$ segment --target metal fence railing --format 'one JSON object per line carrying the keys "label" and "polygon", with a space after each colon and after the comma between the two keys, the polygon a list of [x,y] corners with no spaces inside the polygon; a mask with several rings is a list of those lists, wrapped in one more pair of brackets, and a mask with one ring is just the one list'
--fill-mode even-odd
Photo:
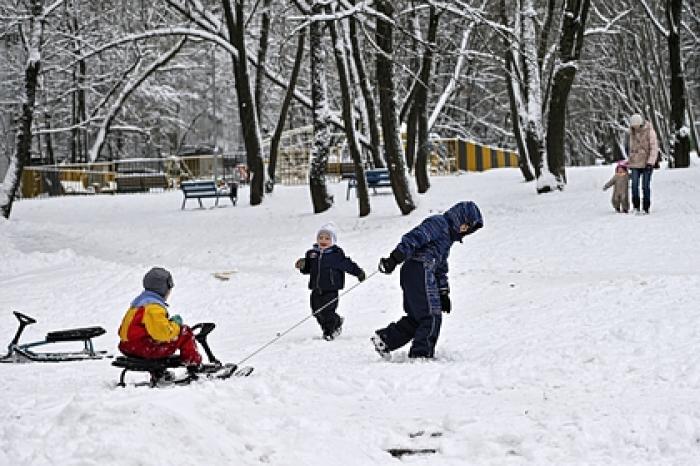
{"label": "metal fence railing", "polygon": [[[245,164],[240,161],[244,159],[243,154],[200,155],[160,158],[144,158],[92,163],[26,167],[22,174],[21,195],[25,198],[71,194],[119,193],[160,191],[179,187],[181,181],[196,179],[213,179],[221,183],[247,183],[249,175]],[[459,171],[481,171],[493,168],[518,166],[518,155],[510,150],[491,147],[460,139],[436,139],[431,142],[430,170],[432,175],[441,175]],[[288,185],[308,184],[311,149],[310,143],[284,147],[279,150],[276,171],[276,182]],[[327,176],[331,182],[341,180],[343,176],[355,172],[345,145],[339,143],[331,146],[327,168]]]}

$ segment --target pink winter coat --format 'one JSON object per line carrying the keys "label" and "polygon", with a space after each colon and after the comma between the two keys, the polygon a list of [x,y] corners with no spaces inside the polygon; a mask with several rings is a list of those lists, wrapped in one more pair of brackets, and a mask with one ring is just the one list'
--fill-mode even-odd
{"label": "pink winter coat", "polygon": [[633,168],[645,168],[647,164],[655,165],[658,155],[658,144],[656,134],[652,126],[649,122],[645,122],[642,126],[630,128],[630,148],[628,162],[628,167]]}

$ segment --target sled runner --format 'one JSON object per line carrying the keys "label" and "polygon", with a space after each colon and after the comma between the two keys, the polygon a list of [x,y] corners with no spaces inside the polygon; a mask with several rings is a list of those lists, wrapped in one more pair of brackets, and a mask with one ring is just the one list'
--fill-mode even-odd
{"label": "sled runner", "polygon": [[[0,358],[0,362],[9,363],[40,362],[58,362],[91,359],[101,359],[109,356],[106,351],[95,351],[93,346],[92,339],[105,333],[104,329],[98,326],[55,331],[47,333],[44,340],[28,343],[19,343],[20,337],[26,327],[37,322],[34,318],[16,311],[12,311],[19,322],[19,326],[14,337],[8,346],[8,353]],[[36,352],[33,348],[56,343],[69,342],[82,342],[84,347],[82,351],[64,352]]]}
{"label": "sled runner", "polygon": [[235,364],[229,363],[221,363],[213,354],[206,340],[207,335],[215,328],[215,323],[199,323],[192,327],[193,332],[199,330],[195,337],[206,353],[209,363],[203,364],[195,370],[188,369],[186,374],[178,377],[170,369],[185,368],[180,359],[179,354],[160,359],[148,359],[125,356],[119,356],[111,364],[122,369],[118,386],[126,388],[125,376],[128,371],[137,372],[148,372],[150,377],[149,381],[136,383],[135,386],[148,386],[152,388],[173,385],[186,385],[198,380],[219,380],[237,376],[241,377],[250,375],[253,371],[253,367],[247,366],[239,367]]}

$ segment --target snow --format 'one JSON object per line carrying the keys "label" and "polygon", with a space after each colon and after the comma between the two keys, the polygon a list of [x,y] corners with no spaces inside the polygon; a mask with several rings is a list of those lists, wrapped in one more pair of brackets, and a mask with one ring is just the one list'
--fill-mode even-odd
{"label": "snow", "polygon": [[[390,448],[436,448],[439,453],[402,460],[415,465],[599,465],[691,465],[700,459],[700,314],[700,249],[696,244],[699,207],[700,163],[684,170],[659,170],[654,174],[651,216],[615,215],[601,186],[613,173],[613,167],[567,168],[567,190],[538,196],[515,168],[431,179],[432,187],[410,216],[401,216],[391,195],[371,196],[372,215],[358,219],[356,202],[344,200],[345,183],[328,185],[338,202],[327,212],[313,216],[307,187],[277,187],[262,205],[180,210],[181,193],[69,197],[16,202],[10,222],[0,219],[0,336],[9,342],[15,330],[14,309],[37,318],[22,340],[40,340],[48,330],[101,324],[109,333],[95,339],[96,348],[116,350],[117,328],[130,300],[140,291],[142,275],[153,265],[165,266],[175,274],[171,308],[188,322],[216,321],[210,340],[214,353],[224,361],[239,361],[309,314],[306,281],[292,266],[310,245],[319,226],[333,220],[339,227],[339,245],[369,273],[408,229],[459,200],[476,200],[483,212],[486,227],[453,248],[449,261],[453,313],[445,316],[435,362],[408,362],[405,348],[396,352],[393,362],[381,361],[369,344],[371,332],[402,316],[398,275],[377,274],[340,299],[339,312],[347,318],[343,335],[331,343],[320,339],[320,330],[312,318],[251,359],[256,371],[248,378],[163,389],[115,388],[119,371],[104,360],[54,364],[0,365],[0,465],[189,465],[375,465],[402,464],[384,451]],[[235,269],[229,281],[216,280],[211,272]]]}

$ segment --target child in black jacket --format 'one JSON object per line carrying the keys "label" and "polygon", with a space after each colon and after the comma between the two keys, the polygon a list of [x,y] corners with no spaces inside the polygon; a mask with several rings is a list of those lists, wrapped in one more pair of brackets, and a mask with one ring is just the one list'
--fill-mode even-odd
{"label": "child in black jacket", "polygon": [[305,257],[297,260],[295,266],[301,273],[310,275],[308,287],[311,291],[310,303],[312,311],[322,329],[324,339],[330,341],[340,335],[344,318],[338,315],[336,311],[338,304],[338,291],[344,287],[344,276],[346,272],[357,277],[362,282],[366,277],[365,272],[354,262],[344,254],[343,250],[336,244],[337,238],[334,226],[326,223],[317,233],[317,242],[311,249],[306,252]]}

